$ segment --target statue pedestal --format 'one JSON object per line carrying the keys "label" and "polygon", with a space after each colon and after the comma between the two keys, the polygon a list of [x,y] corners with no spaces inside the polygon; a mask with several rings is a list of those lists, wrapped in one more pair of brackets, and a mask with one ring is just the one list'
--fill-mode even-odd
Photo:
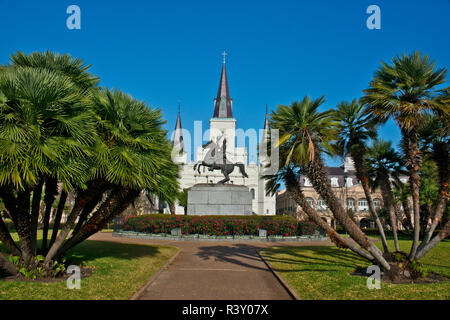
{"label": "statue pedestal", "polygon": [[224,184],[196,184],[188,190],[188,198],[187,215],[252,215],[252,196],[248,187],[240,185]]}

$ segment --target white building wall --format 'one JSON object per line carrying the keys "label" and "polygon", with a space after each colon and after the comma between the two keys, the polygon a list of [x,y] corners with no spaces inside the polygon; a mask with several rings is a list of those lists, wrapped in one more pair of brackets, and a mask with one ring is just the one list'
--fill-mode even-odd
{"label": "white building wall", "polygon": [[[234,184],[247,186],[250,190],[254,190],[255,197],[252,201],[252,211],[259,215],[275,215],[276,205],[275,207],[276,196],[266,196],[264,186],[265,182],[261,178],[261,166],[253,162],[247,165],[248,154],[246,148],[236,148],[233,143],[227,143],[227,153],[233,149],[233,162],[242,162],[245,166],[245,170],[249,177],[247,178],[243,177],[237,167],[230,175],[230,183]],[[216,183],[224,178],[220,171],[209,171],[208,168],[202,166],[199,173],[193,170],[194,163],[187,161],[186,157],[180,157],[178,162],[183,163],[180,172],[180,189],[189,188],[198,183]],[[197,160],[200,161],[205,156],[207,151],[200,147],[197,151]],[[176,214],[184,215],[184,208],[176,204]],[[235,140],[226,140],[230,142]]]}

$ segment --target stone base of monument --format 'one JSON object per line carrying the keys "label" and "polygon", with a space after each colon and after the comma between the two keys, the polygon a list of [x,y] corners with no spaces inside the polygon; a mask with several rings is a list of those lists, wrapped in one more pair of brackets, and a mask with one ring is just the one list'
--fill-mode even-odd
{"label": "stone base of monument", "polygon": [[197,184],[189,189],[188,194],[187,215],[252,215],[252,196],[248,187],[240,185],[224,184]]}

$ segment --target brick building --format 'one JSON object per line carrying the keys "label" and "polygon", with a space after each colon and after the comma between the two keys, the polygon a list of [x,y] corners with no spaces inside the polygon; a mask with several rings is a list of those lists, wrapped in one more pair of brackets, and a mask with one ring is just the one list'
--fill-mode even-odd
{"label": "brick building", "polygon": [[[344,163],[338,167],[327,167],[331,185],[337,197],[341,202],[346,210],[351,210],[355,220],[361,227],[373,228],[374,224],[372,221],[364,191],[360,183],[355,174],[354,164],[350,157],[346,157]],[[336,228],[336,222],[331,211],[328,208],[326,203],[313,188],[311,183],[306,176],[300,176],[300,183],[302,190],[310,205],[320,213],[325,221],[332,226]],[[286,190],[277,192],[276,205],[276,215],[287,214],[301,219],[308,218],[302,210],[290,196]],[[381,209],[383,205],[381,193],[378,189],[372,193],[372,198],[376,209]],[[407,182],[407,176],[400,177],[403,182]],[[399,223],[399,229],[402,225]]]}

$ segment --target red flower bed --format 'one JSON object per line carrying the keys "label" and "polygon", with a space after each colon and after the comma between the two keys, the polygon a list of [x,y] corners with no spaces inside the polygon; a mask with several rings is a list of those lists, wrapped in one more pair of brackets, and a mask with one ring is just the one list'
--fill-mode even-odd
{"label": "red flower bed", "polygon": [[149,233],[170,233],[172,229],[181,228],[182,234],[196,234],[220,236],[235,235],[252,235],[257,236],[260,228],[267,230],[267,235],[291,236],[302,235],[312,235],[317,228],[311,222],[299,222],[294,218],[283,216],[186,216],[182,216],[154,214],[153,215],[129,216],[122,218],[118,224],[118,229],[126,231],[131,231]]}

